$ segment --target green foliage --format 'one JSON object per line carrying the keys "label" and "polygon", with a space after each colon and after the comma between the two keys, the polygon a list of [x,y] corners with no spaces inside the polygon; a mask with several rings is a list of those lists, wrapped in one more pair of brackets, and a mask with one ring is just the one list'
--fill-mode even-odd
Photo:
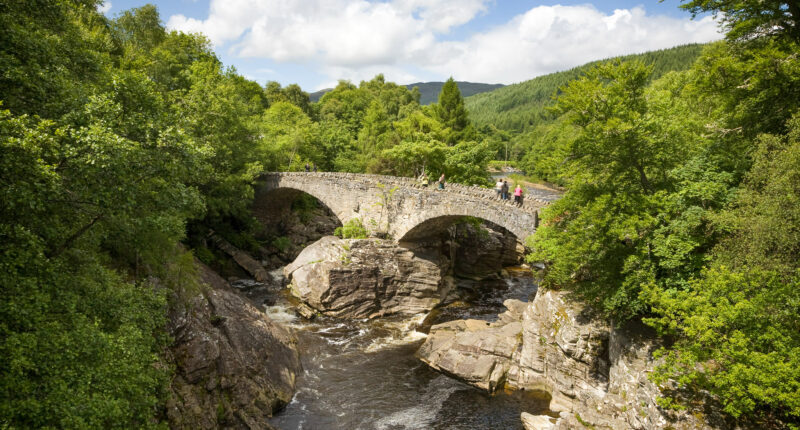
{"label": "green foliage", "polygon": [[727,31],[726,38],[735,41],[746,41],[756,37],[772,36],[792,38],[796,42],[800,42],[800,6],[796,1],[790,0],[786,1],[770,0],[682,0],[687,3],[680,6],[695,15],[711,12],[715,18],[720,19],[723,27]]}
{"label": "green foliage", "polygon": [[471,130],[467,111],[465,107],[463,98],[457,84],[451,76],[444,84],[438,98],[438,103],[433,106],[436,117],[442,124],[446,130],[445,135],[445,141],[451,145],[468,137]]}
{"label": "green foliage", "polygon": [[715,217],[716,223],[728,233],[715,250],[714,264],[684,290],[664,289],[651,285],[644,291],[657,314],[648,321],[665,333],[679,336],[673,349],[661,351],[667,359],[656,375],[658,383],[669,377],[694,390],[708,390],[721,398],[728,413],[734,416],[763,414],[767,409],[793,420],[800,418],[800,328],[796,316],[800,310],[800,236],[800,116],[790,121],[790,133],[785,136],[764,135],[759,138],[753,164],[731,206]]}
{"label": "green foliage", "polygon": [[651,295],[659,316],[648,321],[665,332],[681,334],[680,339],[673,348],[659,352],[666,359],[653,377],[658,384],[669,378],[693,390],[709,390],[722,400],[725,412],[735,417],[743,415],[755,415],[767,408],[795,420],[800,416],[800,338],[796,316],[800,308],[800,276],[796,275],[789,279],[755,269],[746,269],[740,272],[721,266],[703,273],[703,277],[693,282],[689,291],[674,291],[648,290],[646,294]]}
{"label": "green foliage", "polygon": [[299,219],[304,223],[310,221],[317,212],[320,206],[319,201],[314,197],[305,193],[301,193],[291,202],[291,210],[298,215]]}
{"label": "green foliage", "polygon": [[[543,214],[543,223],[532,242],[532,260],[551,262],[544,280],[545,284],[570,287],[578,294],[608,313],[622,319],[629,318],[646,311],[647,307],[639,297],[641,282],[650,282],[663,273],[660,266],[674,264],[654,257],[653,248],[659,245],[657,232],[665,228],[659,214],[665,211],[670,201],[669,193],[675,180],[672,173],[690,153],[695,142],[679,139],[670,132],[671,122],[658,120],[650,113],[660,108],[657,97],[646,91],[650,68],[638,62],[625,63],[615,62],[600,65],[565,88],[557,106],[567,120],[578,128],[577,136],[566,149],[568,155],[563,162],[568,173],[570,186],[564,197],[550,206]],[[689,236],[685,254],[691,254],[697,247]],[[668,233],[665,240],[674,240]]]}
{"label": "green foliage", "polygon": [[491,158],[492,154],[486,142],[479,143],[469,141],[459,143],[452,147],[448,148],[444,165],[445,170],[449,181],[471,185],[488,186],[492,184],[488,172],[488,163]]}
{"label": "green foliage", "polygon": [[335,235],[339,237],[345,239],[365,239],[368,237],[368,233],[364,226],[359,218],[353,218],[345,223],[342,227],[337,227],[334,232]]}
{"label": "green foliage", "polygon": [[281,236],[276,238],[271,242],[272,246],[279,250],[280,252],[284,252],[292,245],[291,241],[288,237],[284,236]]}

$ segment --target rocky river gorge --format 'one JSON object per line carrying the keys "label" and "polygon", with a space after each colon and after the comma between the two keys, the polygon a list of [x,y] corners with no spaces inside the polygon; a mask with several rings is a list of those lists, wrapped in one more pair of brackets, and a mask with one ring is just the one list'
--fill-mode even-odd
{"label": "rocky river gorge", "polygon": [[208,267],[201,266],[206,291],[189,310],[172,318],[173,352],[179,373],[172,385],[173,403],[168,412],[174,426],[203,428],[354,429],[556,429],[586,428],[684,429],[705,427],[702,415],[663,411],[656,403],[659,389],[646,377],[653,365],[652,352],[656,349],[655,336],[642,326],[613,327],[559,291],[539,291],[532,269],[520,265],[524,248],[510,234],[472,220],[456,224],[430,240],[400,244],[384,239],[346,239],[325,235],[335,223],[321,212],[305,222],[292,221],[291,209],[274,215],[273,221],[289,239],[294,249],[265,249],[258,255],[249,256],[218,237],[211,240],[239,266],[238,274],[223,279]]}

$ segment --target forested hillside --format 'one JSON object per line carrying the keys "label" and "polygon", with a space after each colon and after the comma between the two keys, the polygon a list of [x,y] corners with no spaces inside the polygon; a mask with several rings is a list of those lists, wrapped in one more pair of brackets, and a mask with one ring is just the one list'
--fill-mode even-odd
{"label": "forested hillside", "polygon": [[[428,105],[436,102],[443,86],[445,82],[420,82],[404,85],[410,90],[417,86],[419,93],[419,103],[422,105]],[[473,95],[490,91],[503,87],[505,85],[499,84],[492,84],[476,83],[461,81],[456,81],[463,97],[468,97]],[[324,94],[331,91],[333,89],[325,89],[316,92],[310,93],[309,97],[312,102],[316,102],[320,100]]]}
{"label": "forested hillside", "polygon": [[[552,103],[552,98],[560,87],[577,78],[596,65],[607,60],[601,60],[571,69],[542,76],[520,83],[511,85],[489,92],[466,97],[465,101],[471,119],[477,127],[492,126],[502,130],[520,132],[552,120],[552,116],[544,108]],[[693,44],[667,49],[620,57],[623,60],[639,60],[653,65],[652,79],[656,79],[669,71],[689,69],[701,52],[702,45]]]}

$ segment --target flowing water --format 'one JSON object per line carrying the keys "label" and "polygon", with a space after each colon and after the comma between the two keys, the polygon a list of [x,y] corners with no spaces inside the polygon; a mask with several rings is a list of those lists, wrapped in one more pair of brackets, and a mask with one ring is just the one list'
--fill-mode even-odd
{"label": "flowing water", "polygon": [[308,322],[295,316],[285,292],[273,291],[258,293],[251,283],[234,285],[249,291],[258,300],[267,299],[265,309],[271,318],[293,327],[297,334],[304,372],[298,377],[296,394],[288,406],[272,418],[271,424],[281,430],[432,429],[521,429],[520,415],[522,411],[538,414],[547,412],[548,400],[539,395],[522,391],[490,395],[432,370],[413,355],[427,336],[414,328],[455,319],[472,318],[491,320],[506,309],[501,304],[507,297],[526,301],[535,294],[536,284],[531,277],[519,272],[505,279],[479,282],[464,281],[459,284],[464,299],[431,314],[403,320],[355,321],[321,317]]}

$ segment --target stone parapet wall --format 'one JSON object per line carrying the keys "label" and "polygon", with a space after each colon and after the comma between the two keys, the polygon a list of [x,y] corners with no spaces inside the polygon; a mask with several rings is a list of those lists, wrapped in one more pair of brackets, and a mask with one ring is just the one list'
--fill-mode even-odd
{"label": "stone parapet wall", "polygon": [[493,201],[495,204],[499,204],[525,212],[532,213],[536,212],[542,207],[559,198],[558,194],[537,189],[527,190],[524,199],[525,203],[521,208],[517,208],[512,199],[505,201],[497,201],[495,189],[452,183],[447,183],[444,190],[437,190],[435,181],[426,187],[413,178],[388,176],[383,175],[340,172],[271,172],[263,175],[262,178],[277,177],[284,177],[304,181],[333,181],[344,187],[350,187],[357,183],[368,185],[372,187],[382,184],[391,188],[395,186],[433,193],[443,193],[447,195],[457,195],[466,196]]}

